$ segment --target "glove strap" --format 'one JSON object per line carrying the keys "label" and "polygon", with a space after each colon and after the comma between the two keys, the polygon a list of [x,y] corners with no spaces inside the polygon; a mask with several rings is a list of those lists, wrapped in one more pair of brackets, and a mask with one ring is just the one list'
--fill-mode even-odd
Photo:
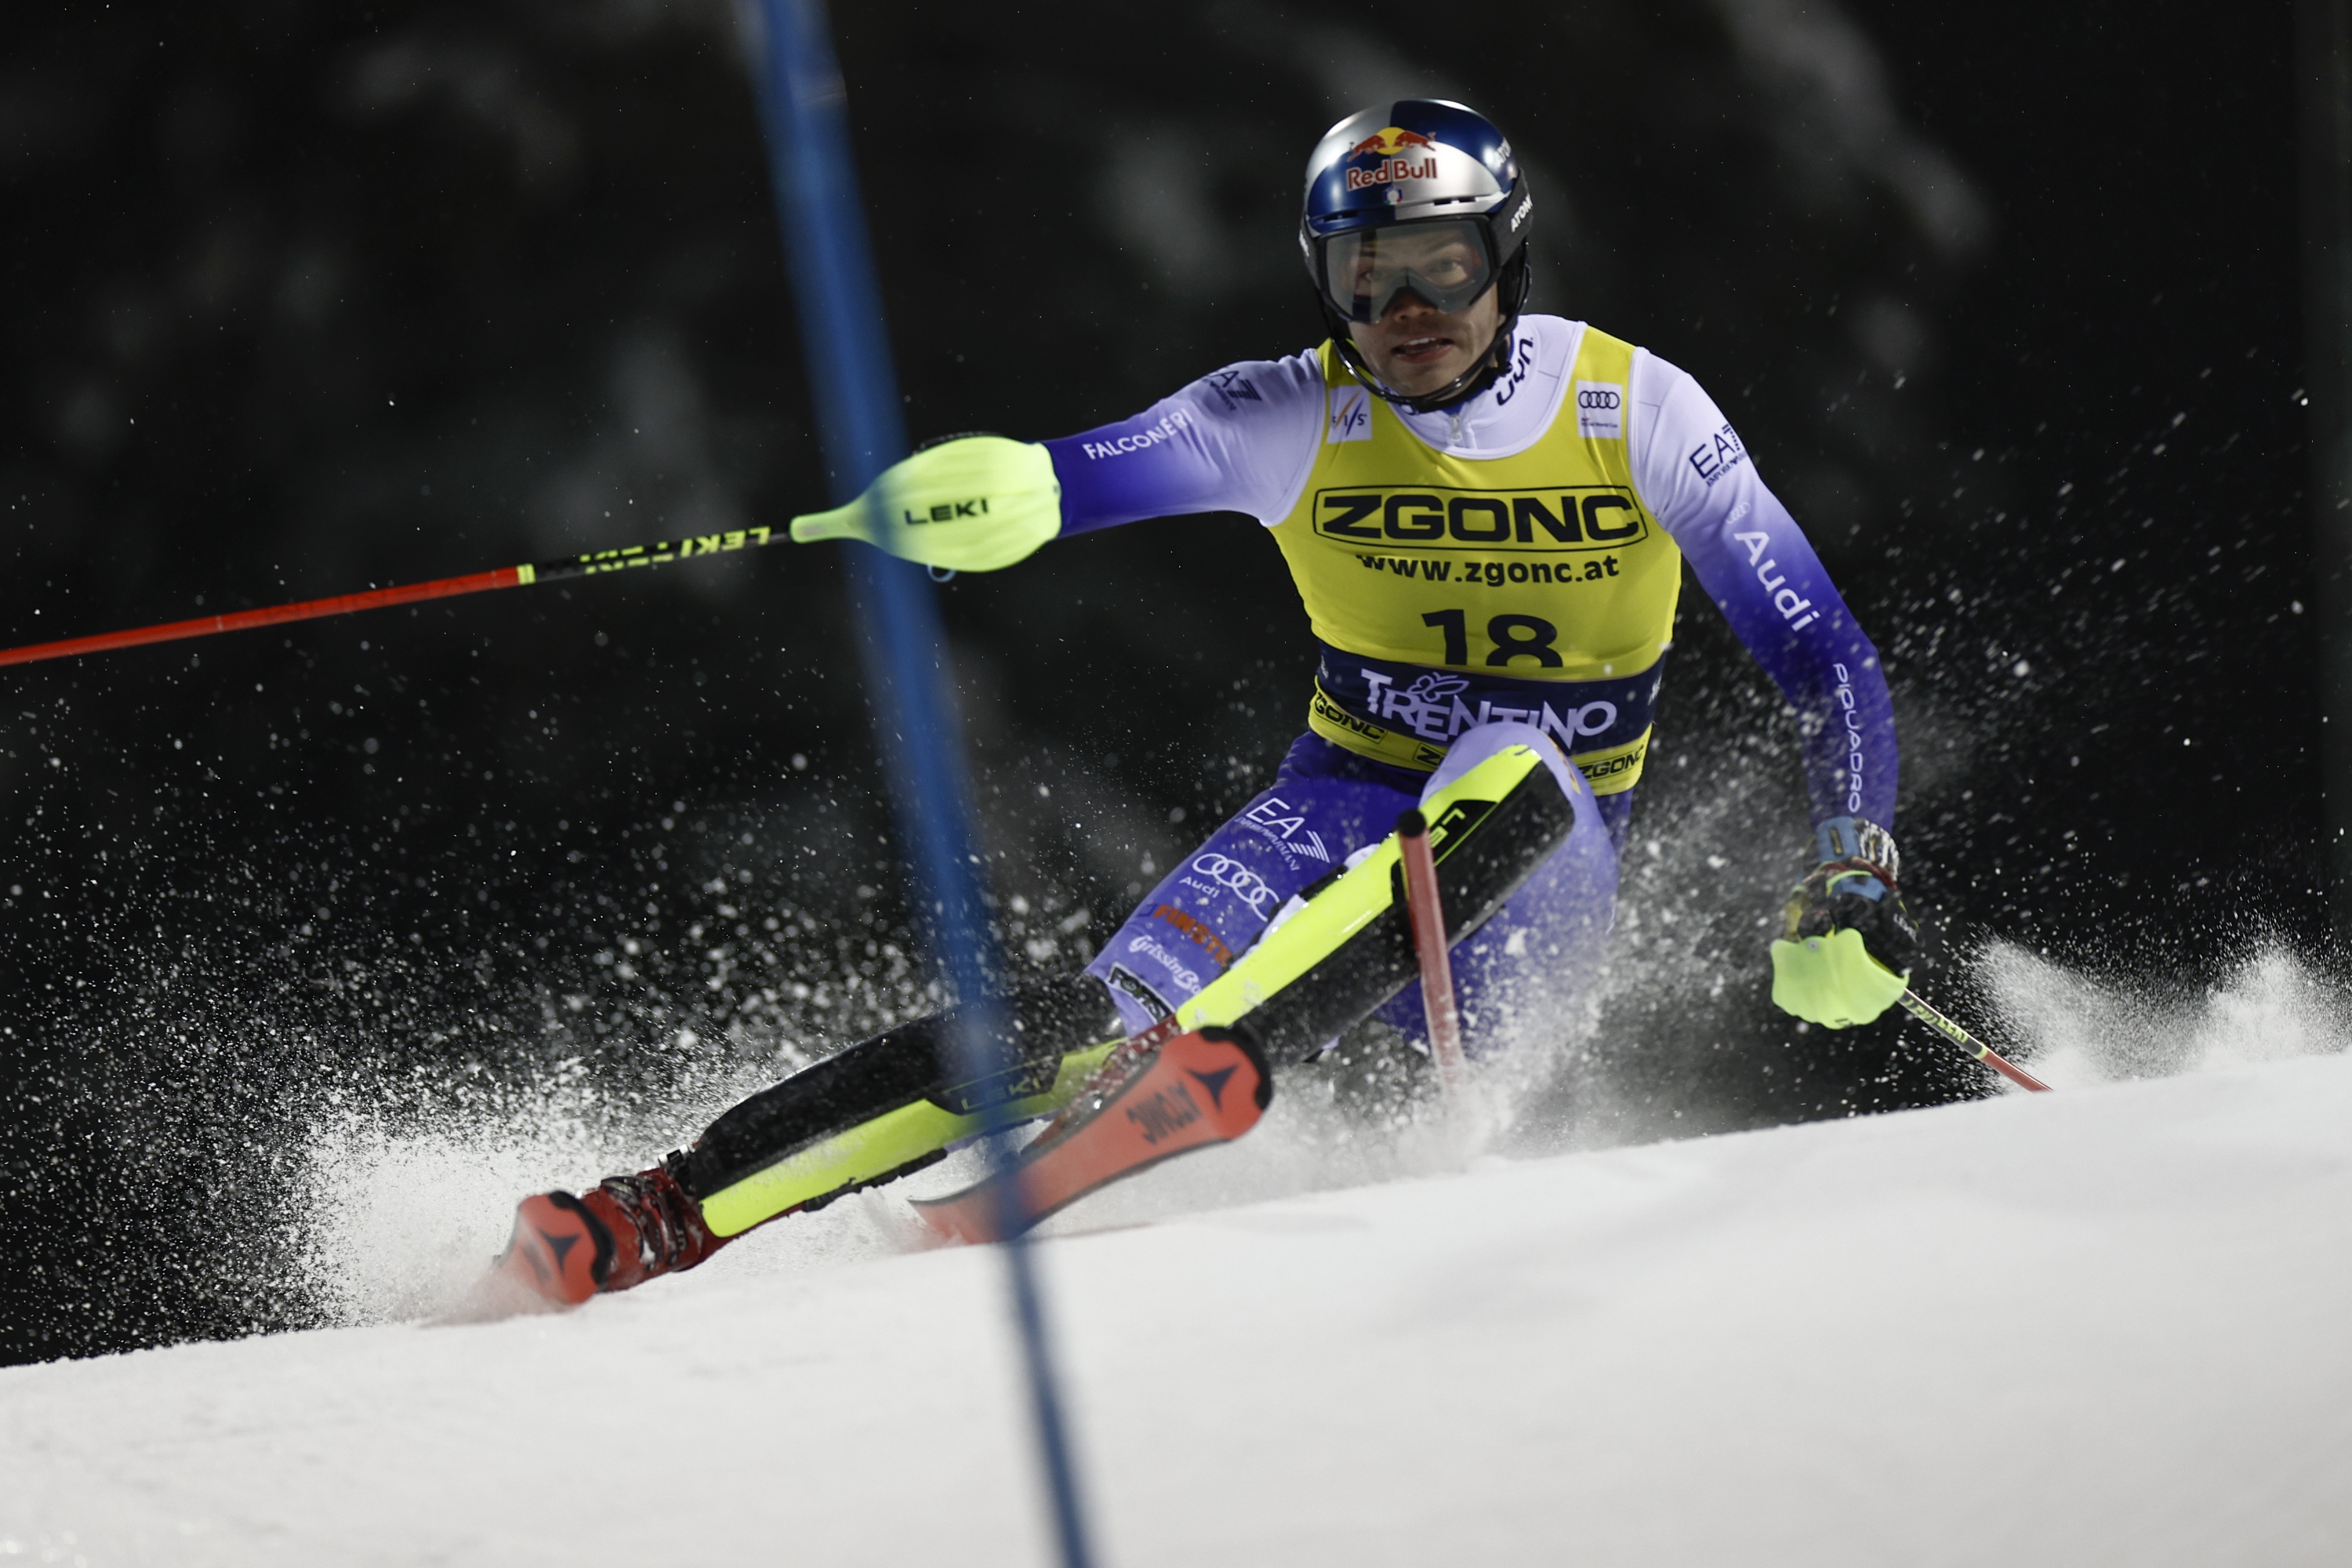
{"label": "glove strap", "polygon": [[1883,880],[1891,886],[1899,884],[1899,853],[1890,831],[1866,819],[1848,816],[1831,818],[1819,825],[1815,833],[1819,861],[1825,862],[1860,860],[1883,873]]}

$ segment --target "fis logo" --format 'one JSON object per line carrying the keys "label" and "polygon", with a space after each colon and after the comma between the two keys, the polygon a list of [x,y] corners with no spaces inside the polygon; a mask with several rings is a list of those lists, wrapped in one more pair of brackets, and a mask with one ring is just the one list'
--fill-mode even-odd
{"label": "fis logo", "polygon": [[1370,135],[1349,150],[1346,161],[1358,166],[1346,170],[1346,189],[1359,191],[1408,180],[1435,179],[1439,171],[1434,141],[1420,132],[1391,126]]}
{"label": "fis logo", "polygon": [[1360,385],[1340,385],[1330,389],[1326,444],[1370,440],[1370,395],[1369,388]]}

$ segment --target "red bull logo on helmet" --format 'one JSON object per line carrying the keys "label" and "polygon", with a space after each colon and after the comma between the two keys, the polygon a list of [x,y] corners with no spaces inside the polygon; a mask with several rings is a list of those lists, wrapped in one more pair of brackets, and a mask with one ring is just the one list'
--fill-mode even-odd
{"label": "red bull logo on helmet", "polygon": [[1349,149],[1346,159],[1350,163],[1370,159],[1370,167],[1351,167],[1346,171],[1346,188],[1353,192],[1408,180],[1437,178],[1436,143],[1423,133],[1391,126],[1371,134]]}

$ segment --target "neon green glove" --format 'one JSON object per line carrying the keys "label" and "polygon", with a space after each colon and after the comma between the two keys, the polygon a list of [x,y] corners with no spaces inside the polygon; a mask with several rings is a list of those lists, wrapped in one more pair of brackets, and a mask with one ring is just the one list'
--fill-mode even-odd
{"label": "neon green glove", "polygon": [[1045,447],[989,434],[953,438],[919,452],[886,470],[857,500],[833,510],[793,518],[790,531],[795,543],[841,538],[860,539],[901,558],[934,567],[962,571],[992,571],[1013,564],[1058,534],[1061,526],[1060,489]]}
{"label": "neon green glove", "polygon": [[1903,901],[1895,880],[1898,858],[1890,834],[1872,824],[1843,816],[1823,824],[1818,832],[1822,862],[1790,895],[1784,908],[1784,937],[1769,944],[1774,972],[1772,1000],[1782,1011],[1833,1030],[1874,1020],[1905,994],[1919,943],[1918,927]]}
{"label": "neon green glove", "polygon": [[1769,946],[1774,973],[1772,1001],[1785,1012],[1833,1030],[1873,1021],[1906,992],[1908,973],[1895,974],[1870,956],[1860,931],[1850,928],[1797,941],[1775,940]]}

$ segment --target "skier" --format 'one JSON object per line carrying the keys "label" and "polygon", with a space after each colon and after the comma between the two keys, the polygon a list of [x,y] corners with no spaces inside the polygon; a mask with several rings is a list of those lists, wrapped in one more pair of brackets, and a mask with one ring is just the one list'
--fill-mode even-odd
{"label": "skier", "polygon": [[[1151,890],[1081,973],[1013,989],[1006,1072],[988,1086],[957,1082],[953,1010],[852,1046],[740,1104],[662,1164],[586,1191],[525,1199],[495,1277],[536,1299],[568,1304],[694,1265],[751,1226],[938,1160],[990,1097],[1029,1117],[1066,1104],[1110,1044],[1170,1017],[1219,977],[1244,975],[1271,924],[1317,897],[1412,808],[1510,747],[1541,761],[1532,778],[1574,822],[1453,955],[1468,1052],[1475,1059],[1544,1026],[1591,981],[1610,921],[1633,793],[1643,773],[1685,562],[1798,714],[1818,863],[1788,898],[1772,956],[1776,1003],[1830,1028],[1874,1019],[1903,993],[1918,939],[1897,888],[1892,708],[1877,655],[1729,423],[1690,375],[1581,321],[1527,313],[1535,197],[1508,142],[1487,119],[1454,102],[1412,100],[1366,109],[1328,131],[1310,155],[1299,240],[1330,337],[1315,352],[1219,369],[1131,419],[1037,446],[983,436],[940,443],[894,467],[856,503],[793,523],[795,541],[854,537],[931,566],[982,571],[1013,564],[1048,541],[1155,516],[1231,510],[1258,518],[1286,558],[1320,646],[1307,723],[1270,784]],[[1420,994],[1387,977],[1376,1016],[1425,1049]],[[1262,992],[1289,984],[1288,972],[1252,979]]]}

